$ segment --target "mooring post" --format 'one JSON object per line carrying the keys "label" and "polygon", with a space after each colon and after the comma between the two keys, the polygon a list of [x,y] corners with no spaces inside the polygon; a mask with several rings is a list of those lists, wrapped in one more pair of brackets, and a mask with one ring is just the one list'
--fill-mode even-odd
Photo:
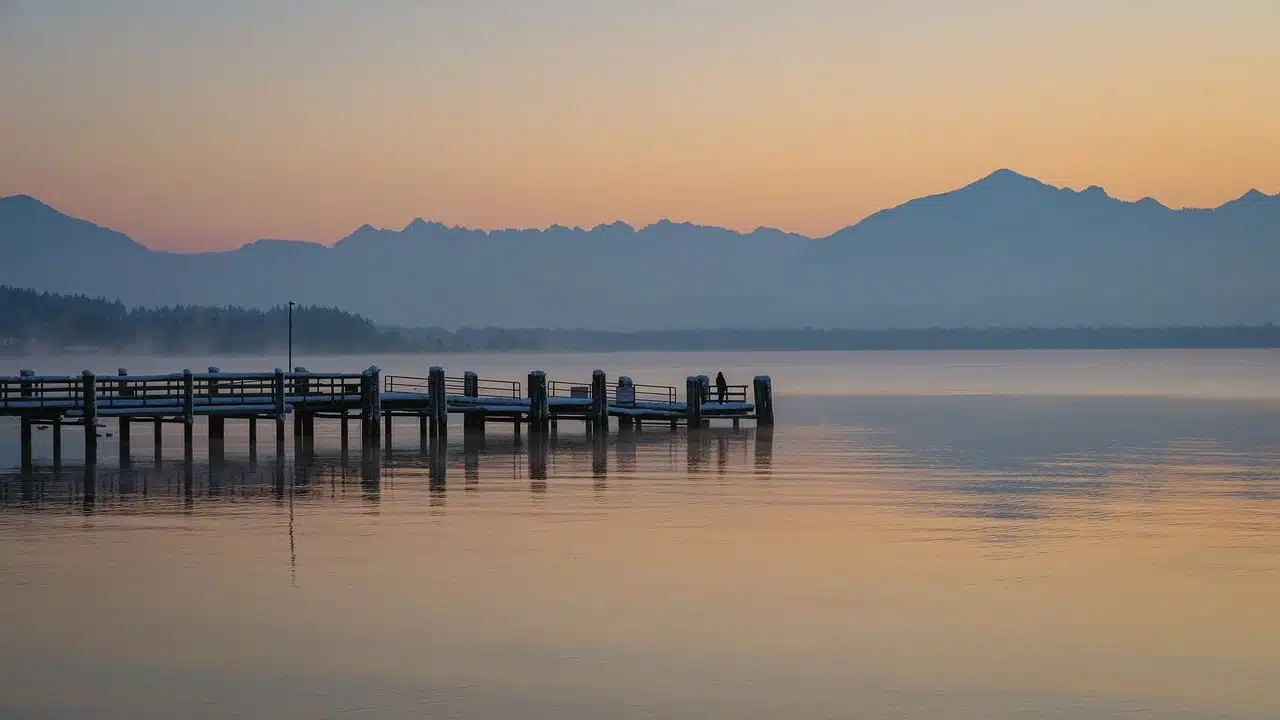
{"label": "mooring post", "polygon": [[24,474],[30,474],[33,470],[33,444],[32,431],[33,421],[28,415],[22,415],[20,419],[21,469]]}
{"label": "mooring post", "polygon": [[549,430],[549,409],[547,391],[547,381],[545,371],[536,370],[529,373],[528,378],[528,395],[530,403],[529,418],[529,429],[531,436],[537,434],[546,434]]}
{"label": "mooring post", "polygon": [[[615,399],[615,403],[621,408],[635,408],[635,390],[634,381],[629,376],[619,376]],[[636,428],[636,419],[632,415],[621,414],[619,418],[619,427],[630,429]]]}
{"label": "mooring post", "polygon": [[757,426],[764,427],[770,427],[774,425],[774,407],[771,380],[770,376],[755,376],[754,381],[754,396],[756,419]]}
{"label": "mooring post", "polygon": [[194,377],[191,369],[183,369],[183,413],[184,435],[184,452],[190,456],[192,449],[194,425]]}
{"label": "mooring post", "polygon": [[153,432],[154,460],[156,465],[161,464],[163,449],[163,420],[158,417],[153,420]]}
{"label": "mooring post", "polygon": [[257,440],[257,417],[250,417],[248,420],[248,437],[249,447],[251,451],[256,448]]}
{"label": "mooring post", "polygon": [[285,436],[286,396],[286,384],[284,371],[277,367],[274,372],[272,392],[275,418],[276,422],[276,431],[277,453],[282,452]]}
{"label": "mooring post", "polygon": [[437,385],[437,392],[439,402],[432,405],[432,410],[436,416],[438,437],[442,438],[447,436],[448,432],[448,399],[445,375],[445,371],[442,366],[434,368],[438,378]]}
{"label": "mooring post", "polygon": [[[118,422],[119,452],[121,460],[125,461],[129,458],[131,450],[131,424],[129,415],[121,415]],[[118,377],[116,394],[118,399],[129,397],[127,377],[128,371],[124,368],[119,368],[117,372]]]}
{"label": "mooring post", "polygon": [[367,369],[361,373],[360,386],[361,403],[360,407],[361,435],[362,443],[368,438],[370,425],[369,417],[372,410],[373,405],[370,374]]}
{"label": "mooring post", "polygon": [[692,429],[701,428],[703,424],[702,411],[702,388],[700,378],[690,375],[686,380],[686,416],[688,427]]}
{"label": "mooring post", "polygon": [[98,420],[97,405],[96,378],[93,372],[85,369],[82,373],[82,406],[85,431],[85,464],[96,464],[97,456]]}
{"label": "mooring post", "polygon": [[598,369],[593,371],[591,390],[591,406],[590,419],[596,433],[608,434],[609,428],[608,393],[607,376],[603,370]]}
{"label": "mooring post", "polygon": [[431,432],[433,437],[444,437],[447,433],[448,410],[445,372],[442,366],[432,366],[428,372],[428,391]]}
{"label": "mooring post", "polygon": [[[469,411],[464,414],[464,432],[469,432],[483,430],[484,422],[483,415],[477,412]],[[478,377],[476,373],[471,371],[464,372],[464,396],[471,398],[478,398],[479,394]]]}
{"label": "mooring post", "polygon": [[55,468],[60,468],[62,463],[62,421],[63,419],[61,414],[56,414],[53,419],[52,427],[53,437],[53,446],[54,464]]}
{"label": "mooring post", "polygon": [[380,369],[375,366],[368,368],[370,388],[370,419],[369,438],[375,446],[380,440],[381,429],[380,424],[382,418],[381,387],[381,380]]}
{"label": "mooring post", "polygon": [[[208,417],[208,430],[210,443],[223,440],[225,436],[225,427],[224,418],[216,413],[216,409],[212,406],[216,405],[218,396],[220,392],[219,381],[216,377],[209,377],[207,384],[210,406],[210,413]],[[212,376],[220,372],[219,368],[210,366],[207,372]]]}

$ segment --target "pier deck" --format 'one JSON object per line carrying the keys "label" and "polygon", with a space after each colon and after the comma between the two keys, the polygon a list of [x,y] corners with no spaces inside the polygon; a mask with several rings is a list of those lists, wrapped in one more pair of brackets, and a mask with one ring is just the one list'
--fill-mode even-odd
{"label": "pier deck", "polygon": [[201,374],[188,371],[161,375],[135,376],[122,369],[116,375],[40,376],[26,370],[15,377],[0,377],[0,416],[17,416],[21,421],[23,470],[31,468],[31,426],[51,423],[55,431],[55,462],[61,445],[61,429],[63,425],[84,426],[86,458],[94,458],[102,419],[118,419],[120,443],[127,450],[131,423],[183,423],[185,444],[190,453],[195,418],[206,417],[210,443],[223,440],[226,419],[249,421],[251,443],[256,441],[257,420],[275,421],[277,442],[284,442],[286,418],[293,416],[295,441],[314,437],[314,418],[339,418],[345,444],[350,419],[360,419],[362,443],[379,443],[384,431],[390,438],[393,417],[417,417],[423,438],[446,435],[450,414],[462,415],[464,431],[482,433],[488,422],[513,423],[517,433],[526,424],[531,434],[543,434],[563,420],[583,420],[589,432],[609,432],[611,417],[623,428],[649,423],[703,427],[716,418],[737,425],[744,420],[773,425],[772,381],[766,376],[756,377],[751,400],[746,385],[730,386],[723,395],[711,389],[706,376],[688,377],[682,398],[674,386],[638,385],[625,376],[610,384],[598,369],[587,382],[549,381],[543,371],[530,372],[525,382],[480,378],[474,373],[448,377],[442,368],[433,366],[425,377],[384,375],[374,366],[359,373],[318,373],[299,368],[262,373],[222,373],[215,367]]}

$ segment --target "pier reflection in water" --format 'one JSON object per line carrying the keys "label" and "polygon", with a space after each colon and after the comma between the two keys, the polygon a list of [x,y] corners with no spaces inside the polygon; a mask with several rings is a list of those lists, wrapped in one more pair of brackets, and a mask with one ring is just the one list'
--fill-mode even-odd
{"label": "pier reflection in water", "polygon": [[449,441],[433,441],[413,449],[402,447],[378,448],[369,452],[305,442],[262,457],[254,445],[227,448],[224,443],[209,442],[207,454],[198,457],[192,452],[178,459],[159,456],[142,463],[136,458],[117,458],[114,464],[63,464],[0,476],[0,503],[36,506],[78,504],[87,511],[125,506],[134,501],[181,498],[190,509],[196,500],[214,501],[282,497],[287,493],[303,496],[329,491],[332,498],[358,487],[363,500],[377,502],[384,488],[404,479],[415,490],[424,476],[433,506],[442,506],[453,481],[453,489],[480,490],[482,477],[497,483],[523,482],[534,495],[547,492],[550,480],[589,477],[595,490],[607,490],[610,476],[636,475],[638,457],[644,458],[643,476],[654,477],[685,471],[692,477],[709,472],[725,475],[732,457],[767,472],[772,460],[773,428],[707,428],[674,432],[624,430],[611,434],[529,436],[459,433]]}

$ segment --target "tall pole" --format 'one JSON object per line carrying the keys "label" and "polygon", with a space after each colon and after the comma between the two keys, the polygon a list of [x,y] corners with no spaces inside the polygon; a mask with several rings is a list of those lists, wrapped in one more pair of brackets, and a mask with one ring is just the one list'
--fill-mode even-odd
{"label": "tall pole", "polygon": [[292,358],[293,315],[294,301],[289,301],[288,306],[288,357],[287,372],[292,372],[293,365]]}

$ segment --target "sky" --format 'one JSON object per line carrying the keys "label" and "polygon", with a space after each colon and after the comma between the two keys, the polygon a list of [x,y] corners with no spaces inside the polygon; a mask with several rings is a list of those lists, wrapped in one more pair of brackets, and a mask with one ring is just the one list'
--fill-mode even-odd
{"label": "sky", "polygon": [[955,188],[1004,166],[1063,187],[1101,186],[1120,199],[1156,198],[1173,207],[1218,205],[1251,189],[1280,192],[1280,3],[1276,0],[1021,0],[288,0],[0,0],[0,195],[31,194],[67,212],[119,230],[152,247],[184,251],[231,248],[264,236],[333,243],[362,224],[399,228],[417,217],[476,228],[588,226],[620,220],[641,226],[663,218],[749,230],[764,225],[820,237],[911,198]]}

